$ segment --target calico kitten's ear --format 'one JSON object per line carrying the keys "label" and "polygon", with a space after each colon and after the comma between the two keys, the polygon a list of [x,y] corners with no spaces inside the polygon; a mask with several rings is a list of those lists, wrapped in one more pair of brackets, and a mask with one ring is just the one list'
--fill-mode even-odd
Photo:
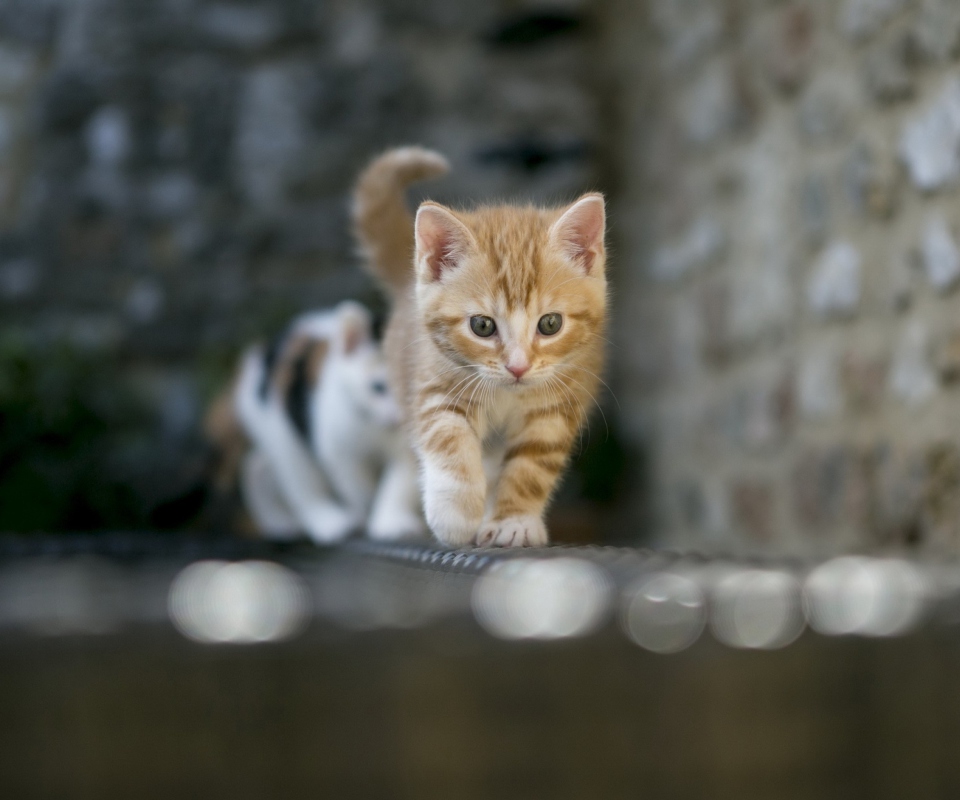
{"label": "calico kitten's ear", "polygon": [[582,197],[567,209],[551,228],[550,235],[570,259],[583,268],[584,272],[590,274],[604,253],[605,213],[603,196],[597,193],[590,193]]}
{"label": "calico kitten's ear", "polygon": [[472,233],[449,210],[437,204],[428,202],[420,205],[417,213],[415,225],[417,272],[421,279],[427,282],[438,281],[442,276],[444,271],[454,267],[469,248],[472,241]]}
{"label": "calico kitten's ear", "polygon": [[338,307],[339,327],[336,344],[341,353],[349,355],[356,351],[360,346],[372,340],[372,323],[370,314],[362,305],[349,301],[345,301]]}

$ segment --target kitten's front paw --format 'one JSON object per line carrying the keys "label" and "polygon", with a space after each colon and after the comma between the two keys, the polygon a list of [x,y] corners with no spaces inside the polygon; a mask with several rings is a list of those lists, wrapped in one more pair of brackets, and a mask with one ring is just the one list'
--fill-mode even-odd
{"label": "kitten's front paw", "polygon": [[461,547],[467,545],[473,540],[479,525],[481,518],[465,515],[460,508],[451,503],[437,503],[431,504],[428,499],[425,503],[425,509],[428,526],[434,534],[442,543],[452,547]]}
{"label": "kitten's front paw", "polygon": [[478,546],[487,547],[538,547],[545,546],[549,540],[546,528],[543,522],[539,517],[531,515],[509,517],[501,520],[484,523],[477,534],[475,542]]}
{"label": "kitten's front paw", "polygon": [[424,472],[423,504],[426,521],[430,529],[441,542],[452,547],[462,547],[473,541],[482,519],[484,500],[483,493],[470,485],[450,478],[443,471],[432,469],[428,466]]}
{"label": "kitten's front paw", "polygon": [[309,509],[303,513],[303,525],[309,537],[318,544],[331,544],[342,540],[361,527],[359,520],[349,511],[330,505],[324,505]]}

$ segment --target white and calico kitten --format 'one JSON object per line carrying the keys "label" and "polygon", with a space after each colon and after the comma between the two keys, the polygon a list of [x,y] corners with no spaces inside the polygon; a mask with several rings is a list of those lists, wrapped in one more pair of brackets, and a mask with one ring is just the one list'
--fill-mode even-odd
{"label": "white and calico kitten", "polygon": [[262,534],[272,538],[292,538],[304,531],[316,542],[333,543],[364,527],[372,538],[391,539],[423,533],[415,466],[408,463],[399,423],[399,409],[388,387],[382,352],[372,336],[370,314],[359,304],[347,301],[329,311],[310,313],[297,318],[283,335],[267,347],[252,347],[245,355],[228,404],[251,446],[239,460],[239,481],[244,500]]}

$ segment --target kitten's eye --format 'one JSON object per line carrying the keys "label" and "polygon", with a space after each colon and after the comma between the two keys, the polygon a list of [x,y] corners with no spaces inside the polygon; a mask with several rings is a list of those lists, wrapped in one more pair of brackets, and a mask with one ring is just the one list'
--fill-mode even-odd
{"label": "kitten's eye", "polygon": [[540,333],[546,336],[550,336],[556,334],[560,329],[562,325],[562,315],[555,313],[549,313],[542,316],[538,323],[538,329]]}
{"label": "kitten's eye", "polygon": [[473,316],[470,320],[470,325],[473,332],[478,336],[485,338],[490,337],[496,330],[496,325],[493,319],[487,316]]}
{"label": "kitten's eye", "polygon": [[382,381],[374,381],[370,387],[372,392],[377,395],[385,395],[388,390],[387,384]]}

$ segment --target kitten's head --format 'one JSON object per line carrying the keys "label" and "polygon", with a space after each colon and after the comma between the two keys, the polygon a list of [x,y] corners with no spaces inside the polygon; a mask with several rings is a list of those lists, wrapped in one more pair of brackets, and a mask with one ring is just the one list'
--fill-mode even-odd
{"label": "kitten's head", "polygon": [[486,383],[520,388],[544,383],[554,378],[577,380],[576,367],[585,367],[599,357],[606,302],[604,231],[605,223],[604,201],[600,194],[587,194],[566,208],[545,210],[528,207],[493,207],[459,213],[430,201],[419,206],[416,221],[417,302],[429,335],[439,349],[455,363],[478,374]]}
{"label": "kitten's head", "polygon": [[330,378],[337,382],[337,387],[351,406],[372,423],[385,427],[393,427],[399,424],[401,413],[395,398],[389,388],[386,362],[380,344],[373,338],[371,316],[364,306],[346,300],[337,307],[337,329],[332,341],[334,373]]}

